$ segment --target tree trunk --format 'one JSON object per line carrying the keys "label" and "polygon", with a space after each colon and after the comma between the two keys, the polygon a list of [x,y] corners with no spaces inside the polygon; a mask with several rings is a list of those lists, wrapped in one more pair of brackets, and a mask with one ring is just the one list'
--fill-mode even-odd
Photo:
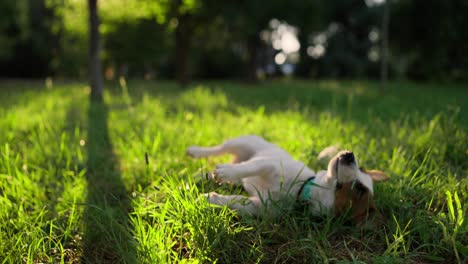
{"label": "tree trunk", "polygon": [[252,34],[247,37],[247,41],[248,63],[246,70],[246,77],[247,81],[252,82],[256,82],[257,80],[257,61],[258,53],[259,39],[258,34]]}
{"label": "tree trunk", "polygon": [[303,32],[300,33],[298,37],[301,46],[299,51],[300,53],[300,58],[299,62],[295,71],[296,76],[303,78],[313,78],[317,76],[313,76],[311,70],[312,66],[311,59],[307,53],[308,43],[308,39],[309,33]]}
{"label": "tree trunk", "polygon": [[189,15],[185,14],[179,17],[179,23],[176,29],[175,36],[175,46],[176,52],[175,56],[176,70],[176,76],[177,80],[181,86],[187,86],[190,80],[189,61],[189,53],[191,46],[192,33],[190,29],[190,20]]}
{"label": "tree trunk", "polygon": [[392,0],[386,0],[383,8],[384,8],[382,20],[382,35],[380,51],[381,55],[381,73],[380,71],[381,83],[380,88],[382,94],[386,89],[387,82],[388,76],[388,55],[389,57],[388,45],[389,37],[388,37],[390,18],[390,1]]}
{"label": "tree trunk", "polygon": [[100,50],[99,27],[98,9],[97,6],[97,0],[88,0],[89,16],[89,75],[89,79],[91,90],[91,99],[97,101],[102,101],[103,97],[103,88],[101,71]]}

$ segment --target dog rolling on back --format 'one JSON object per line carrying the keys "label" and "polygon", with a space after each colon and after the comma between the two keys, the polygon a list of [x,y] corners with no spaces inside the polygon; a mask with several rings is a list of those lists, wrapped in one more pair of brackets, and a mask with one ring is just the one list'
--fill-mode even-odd
{"label": "dog rolling on back", "polygon": [[210,178],[218,182],[228,182],[242,184],[249,196],[235,195],[222,195],[215,192],[203,195],[210,203],[224,206],[225,205],[241,214],[258,215],[262,208],[274,201],[286,200],[295,202],[306,203],[314,214],[332,214],[339,215],[347,213],[356,224],[363,224],[372,216],[380,218],[374,203],[374,194],[373,183],[383,181],[389,178],[382,172],[374,170],[364,170],[359,168],[358,161],[351,151],[342,151],[333,156],[328,163],[328,169],[316,173],[282,149],[258,136],[242,136],[225,141],[222,145],[210,147],[191,146],[187,150],[187,154],[195,158],[199,158],[227,154],[234,155],[233,164],[219,164],[214,171],[210,174]]}

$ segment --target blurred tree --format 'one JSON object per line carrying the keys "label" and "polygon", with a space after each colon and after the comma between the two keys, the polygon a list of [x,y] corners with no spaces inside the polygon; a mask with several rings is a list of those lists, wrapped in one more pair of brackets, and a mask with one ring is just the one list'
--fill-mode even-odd
{"label": "blurred tree", "polygon": [[89,79],[91,90],[91,99],[99,102],[103,100],[102,70],[100,56],[100,43],[99,26],[99,22],[97,0],[88,0],[89,16],[89,64]]}
{"label": "blurred tree", "polygon": [[275,0],[269,1],[267,5],[261,1],[251,1],[247,0],[237,1],[233,0],[223,2],[221,11],[231,31],[233,41],[240,43],[244,53],[242,56],[245,62],[244,71],[244,78],[249,81],[257,81],[257,71],[260,65],[260,59],[264,54],[266,49],[271,48],[266,46],[260,39],[260,33],[264,30],[268,28],[269,23],[272,19],[276,19],[280,21],[285,21],[300,28],[299,37],[301,41],[301,54],[305,54],[300,59],[307,59],[306,53],[308,37],[310,31],[317,29],[320,21],[320,6],[316,0],[290,0],[286,7],[283,1]]}
{"label": "blurred tree", "polygon": [[57,0],[46,0],[46,4],[48,8],[53,14],[54,19],[49,25],[50,30],[56,37],[54,52],[50,58],[50,67],[52,71],[61,76],[76,78],[76,77],[85,78],[89,73],[87,69],[88,57],[87,55],[88,51],[87,47],[89,43],[88,41],[89,13],[87,1]]}
{"label": "blurred tree", "polygon": [[[377,5],[381,0],[290,0],[286,5],[284,1],[272,0],[267,3],[257,0],[227,0],[222,2],[213,0],[107,0],[99,2],[100,29],[102,45],[102,62],[107,71],[139,78],[155,76],[162,78],[177,78],[180,83],[185,84],[192,78],[233,78],[242,77],[249,80],[256,80],[259,69],[264,71],[266,66],[280,68],[279,64],[275,65],[272,58],[283,50],[274,49],[272,43],[261,39],[260,34],[271,30],[269,23],[272,19],[294,26],[298,31],[300,59],[294,72],[301,77],[350,78],[377,78],[381,75],[386,56],[378,50],[380,43],[384,43],[385,35],[382,26],[385,5]],[[87,1],[67,0],[2,0],[0,4],[0,75],[14,77],[41,77],[52,74],[68,77],[85,77],[87,73],[88,10]],[[391,16],[389,49],[393,52],[388,56],[388,78],[399,77],[425,80],[429,79],[468,80],[467,62],[464,58],[467,53],[468,34],[463,34],[468,23],[468,2],[461,0],[444,1],[430,0],[414,0],[410,1],[392,1]],[[319,56],[316,47],[321,49]]]}
{"label": "blurred tree", "polygon": [[[157,23],[154,19],[148,18],[144,18],[131,21],[120,20],[114,21],[105,21],[103,31],[105,30],[103,46],[104,44],[105,53],[103,57],[103,63],[107,69],[108,74],[110,69],[113,73],[105,78],[111,79],[117,75],[137,77],[144,77],[148,79],[155,77],[159,77],[163,74],[172,78],[173,74],[169,76],[167,72],[160,73],[161,69],[166,67],[170,62],[170,52],[173,44],[172,35],[164,24]],[[104,21],[107,18],[103,17]]]}
{"label": "blurred tree", "polygon": [[52,55],[56,40],[52,34],[49,26],[53,18],[49,8],[47,8],[44,0],[4,0],[0,2],[0,74],[4,76],[17,77],[38,77],[50,74],[49,67],[49,59]]}
{"label": "blurred tree", "polygon": [[451,80],[468,80],[468,62],[466,58],[468,51],[468,35],[466,29],[468,22],[468,1],[462,0],[441,1],[437,0],[414,0],[412,1],[397,1],[392,4],[392,21],[390,28],[392,54],[395,53],[393,60],[405,65],[405,74],[412,79],[423,80],[428,79]]}
{"label": "blurred tree", "polygon": [[188,84],[190,78],[189,59],[189,53],[192,47],[193,36],[196,23],[195,10],[197,9],[199,2],[197,1],[191,1],[175,0],[170,10],[171,19],[176,24],[175,35],[175,54],[176,78],[183,87]]}
{"label": "blurred tree", "polygon": [[[202,1],[196,0],[160,0],[156,1],[148,0],[142,0],[134,1],[130,8],[126,11],[116,15],[113,11],[117,8],[120,3],[115,0],[111,0],[112,5],[108,4],[109,16],[110,17],[116,17],[115,21],[124,19],[131,19],[150,22],[152,20],[158,23],[153,24],[153,28],[158,28],[158,24],[166,27],[168,32],[172,33],[174,46],[172,57],[174,61],[176,78],[181,85],[185,85],[189,82],[191,73],[190,66],[190,53],[192,46],[194,31],[197,27],[200,27],[200,13],[202,10]],[[157,33],[162,33],[161,36],[170,36],[162,30]],[[161,43],[150,43],[150,45],[158,45]],[[131,40],[139,42],[142,40],[136,39]],[[149,50],[140,50],[141,53]],[[109,8],[111,6],[115,8]],[[144,41],[148,41],[146,38]],[[138,28],[143,29],[143,27]],[[162,40],[162,38],[157,39]]]}
{"label": "blurred tree", "polygon": [[269,21],[277,15],[277,1],[273,1],[266,5],[260,1],[254,1],[244,0],[238,6],[238,14],[240,17],[241,27],[243,31],[247,54],[246,77],[248,81],[257,81],[257,74],[259,51],[261,46],[260,37],[260,32],[267,27]]}
{"label": "blurred tree", "polygon": [[381,74],[380,72],[381,83],[380,85],[381,93],[383,93],[386,87],[387,80],[388,76],[388,63],[389,49],[388,45],[389,39],[388,33],[389,29],[390,17],[390,8],[391,0],[386,0],[384,4],[383,10],[381,30],[382,33],[381,44],[380,43],[381,49],[380,53],[381,59]]}
{"label": "blurred tree", "polygon": [[326,37],[326,50],[324,56],[320,59],[322,64],[321,75],[325,77],[338,78],[361,78],[367,75],[369,65],[371,65],[368,54],[372,44],[369,38],[370,31],[374,28],[378,28],[381,14],[377,8],[369,8],[363,0],[332,0],[326,7],[325,12],[325,21],[329,21],[329,26],[323,33]]}
{"label": "blurred tree", "polygon": [[28,1],[24,0],[14,1],[16,0],[5,0],[0,2],[0,30],[3,34],[0,35],[0,59],[5,60],[10,58],[14,53],[15,45],[22,40],[26,39],[29,33],[29,22],[27,8]]}
{"label": "blurred tree", "polygon": [[228,0],[223,2],[212,0],[203,0],[203,6],[198,9],[194,18],[198,26],[193,32],[195,50],[192,52],[198,60],[196,70],[194,74],[201,77],[231,76],[238,77],[244,74],[243,67],[245,57],[242,34],[241,32],[247,30],[242,25],[238,15],[239,9],[237,1]]}
{"label": "blurred tree", "polygon": [[314,33],[328,26],[329,22],[325,20],[325,6],[322,1],[314,0],[295,0],[288,2],[287,12],[283,10],[283,14],[282,18],[299,29],[298,38],[301,46],[299,51],[300,59],[297,66],[296,74],[302,77],[310,78],[314,71],[314,61],[308,54],[307,50],[312,44],[311,38]]}

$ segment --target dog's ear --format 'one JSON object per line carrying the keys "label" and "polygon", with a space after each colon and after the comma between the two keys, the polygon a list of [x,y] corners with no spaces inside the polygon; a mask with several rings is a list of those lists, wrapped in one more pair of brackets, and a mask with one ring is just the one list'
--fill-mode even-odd
{"label": "dog's ear", "polygon": [[363,169],[362,171],[372,177],[373,182],[379,182],[388,180],[389,178],[384,172],[377,170],[367,170]]}
{"label": "dog's ear", "polygon": [[327,163],[339,152],[339,149],[337,144],[327,147],[320,152],[317,157],[317,160]]}

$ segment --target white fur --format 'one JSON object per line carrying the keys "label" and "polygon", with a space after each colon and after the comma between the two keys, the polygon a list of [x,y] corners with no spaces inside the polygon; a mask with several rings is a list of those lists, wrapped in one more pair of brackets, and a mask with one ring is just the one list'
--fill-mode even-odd
{"label": "white fur", "polygon": [[310,191],[310,206],[316,214],[333,212],[333,207],[335,199],[335,190],[337,182],[347,182],[357,179],[372,191],[372,180],[370,176],[360,171],[356,163],[351,166],[343,166],[339,160],[342,151],[330,160],[327,171],[320,171],[316,173],[301,162],[294,159],[284,150],[258,136],[250,135],[231,139],[218,146],[208,147],[192,146],[187,149],[187,154],[193,157],[198,158],[226,154],[232,154],[235,158],[233,164],[219,164],[211,175],[212,179],[221,182],[241,183],[249,195],[249,197],[238,195],[222,195],[214,192],[202,195],[211,203],[219,205],[226,205],[242,214],[256,215],[263,206],[267,205],[272,201],[278,201],[288,197],[295,201],[298,193],[305,180],[312,176],[316,176],[314,183],[320,187],[313,186]]}

